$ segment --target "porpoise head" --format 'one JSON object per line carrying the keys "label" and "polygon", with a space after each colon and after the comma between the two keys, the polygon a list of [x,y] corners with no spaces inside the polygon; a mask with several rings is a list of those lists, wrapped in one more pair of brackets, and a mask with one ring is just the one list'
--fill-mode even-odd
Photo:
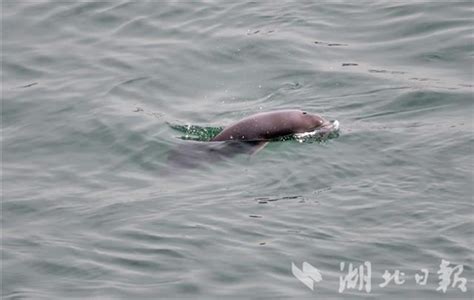
{"label": "porpoise head", "polygon": [[297,120],[294,125],[295,133],[299,133],[310,132],[317,130],[333,130],[338,128],[334,128],[335,122],[327,120],[320,116],[315,114],[309,113],[305,111],[296,110],[292,113],[297,117],[293,120]]}
{"label": "porpoise head", "polygon": [[302,125],[305,125],[295,133],[295,138],[300,139],[306,137],[316,136],[321,137],[326,137],[332,133],[337,133],[339,130],[339,122],[336,120],[327,120],[318,115],[312,114],[305,111],[301,111],[302,117]]}

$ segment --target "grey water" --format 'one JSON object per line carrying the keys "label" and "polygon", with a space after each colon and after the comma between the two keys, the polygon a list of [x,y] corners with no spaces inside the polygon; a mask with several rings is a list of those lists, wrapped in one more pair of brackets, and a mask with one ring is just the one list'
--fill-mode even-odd
{"label": "grey water", "polygon": [[[277,1],[241,2],[219,1],[109,1],[105,2],[2,0],[2,234],[1,299],[472,299],[474,287],[473,122],[473,2],[423,1]],[[195,141],[183,140],[170,123],[216,129],[258,112],[292,108],[303,109],[340,122],[340,135],[322,142],[274,141],[253,155],[243,154],[217,160],[204,159],[193,151],[182,155],[200,164],[193,168],[177,166],[170,171],[169,154]]]}

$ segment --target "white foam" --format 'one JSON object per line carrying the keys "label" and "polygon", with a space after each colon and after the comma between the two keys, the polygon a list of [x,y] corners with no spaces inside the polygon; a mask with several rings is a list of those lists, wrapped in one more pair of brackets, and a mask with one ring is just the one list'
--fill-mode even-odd
{"label": "white foam", "polygon": [[310,132],[298,133],[294,135],[296,138],[300,138],[311,137],[322,133],[326,133],[335,132],[339,130],[340,124],[338,120],[332,120],[331,122],[330,120],[331,126],[329,127],[319,128],[315,130]]}

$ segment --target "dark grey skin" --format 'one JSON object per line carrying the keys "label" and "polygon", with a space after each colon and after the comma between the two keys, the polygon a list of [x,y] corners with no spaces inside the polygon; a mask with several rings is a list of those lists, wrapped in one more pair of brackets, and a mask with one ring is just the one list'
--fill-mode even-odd
{"label": "dark grey skin", "polygon": [[227,127],[211,140],[214,141],[227,141],[231,140],[248,141],[263,141],[288,135],[298,133],[310,132],[328,123],[318,115],[311,114],[301,110],[281,110],[275,111],[260,113],[247,117]]}
{"label": "dark grey skin", "polygon": [[194,168],[208,162],[213,162],[221,160],[225,160],[239,154],[255,154],[261,149],[271,140],[276,138],[299,133],[311,132],[317,129],[327,130],[331,131],[333,124],[317,115],[311,114],[301,110],[280,110],[269,112],[254,114],[228,126],[209,142],[197,142],[183,141],[178,148],[170,152],[168,158],[170,170],[181,168]]}

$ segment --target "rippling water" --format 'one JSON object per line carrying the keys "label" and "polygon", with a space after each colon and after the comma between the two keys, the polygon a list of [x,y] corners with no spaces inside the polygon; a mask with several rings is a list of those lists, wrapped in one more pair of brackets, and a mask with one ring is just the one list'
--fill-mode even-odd
{"label": "rippling water", "polygon": [[[3,1],[2,8],[2,139],[3,195],[2,218],[2,294],[4,299],[217,298],[302,298],[445,299],[473,297],[473,38],[473,2],[402,2],[384,1],[359,3],[263,2],[259,3],[131,2]],[[273,142],[254,156],[240,155],[217,162],[207,161],[197,168],[176,168],[171,172],[161,172],[169,166],[168,154],[192,141],[183,141],[169,123],[217,128],[256,112],[300,107],[341,122],[341,136],[322,143]],[[340,277],[347,275],[348,265],[362,266],[371,262],[371,292],[347,287],[339,294]],[[438,292],[441,260],[449,261],[459,277],[467,280],[465,293],[456,285]],[[292,262],[300,269],[305,261],[320,271],[323,279],[310,290],[292,274]],[[390,283],[382,288],[384,271],[403,272],[403,284]],[[430,271],[426,285],[417,284],[415,276],[422,268]]]}

